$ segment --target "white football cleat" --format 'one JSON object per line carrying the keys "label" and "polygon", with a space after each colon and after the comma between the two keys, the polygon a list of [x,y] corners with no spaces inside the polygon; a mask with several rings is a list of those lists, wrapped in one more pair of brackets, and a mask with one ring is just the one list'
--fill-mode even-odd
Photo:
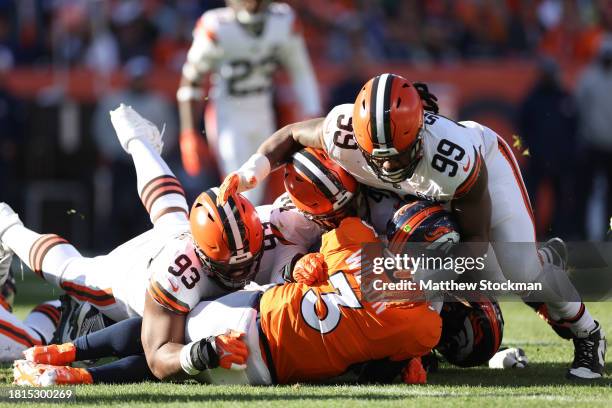
{"label": "white football cleat", "polygon": [[156,126],[148,120],[144,118],[130,106],[127,106],[122,103],[118,108],[110,112],[111,121],[121,144],[125,151],[129,153],[128,147],[129,141],[137,138],[148,142],[160,155],[163,147],[162,134]]}
{"label": "white football cleat", "polygon": [[6,282],[9,276],[10,272],[11,262],[12,264],[13,253],[10,249],[0,244],[0,288]]}
{"label": "white football cleat", "polygon": [[522,348],[512,348],[508,348],[497,352],[489,361],[489,367],[495,369],[519,368],[523,368],[527,367],[528,363],[528,358]]}
{"label": "white football cleat", "polygon": [[10,227],[14,225],[19,224],[23,225],[22,221],[19,218],[18,214],[14,212],[14,210],[7,204],[3,202],[0,202],[0,239],[5,231]]}

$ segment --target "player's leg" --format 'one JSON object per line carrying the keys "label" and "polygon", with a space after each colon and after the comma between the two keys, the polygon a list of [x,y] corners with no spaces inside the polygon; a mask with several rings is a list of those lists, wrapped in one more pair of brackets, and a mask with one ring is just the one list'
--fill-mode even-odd
{"label": "player's leg", "polygon": [[33,346],[42,345],[51,340],[59,319],[59,312],[56,307],[56,303],[48,302],[40,305],[33,309],[29,316],[23,322],[4,307],[0,307],[0,362],[11,362],[22,357],[23,351]]}
{"label": "player's leg", "polygon": [[156,226],[158,220],[165,219],[171,225],[173,221],[185,221],[188,210],[184,191],[181,185],[160,155],[163,146],[162,137],[156,126],[141,116],[131,108],[123,105],[111,112],[111,119],[118,138],[125,150],[132,156],[137,174],[137,189],[141,200],[150,216],[151,222]]}
{"label": "player's leg", "polygon": [[61,311],[60,310],[61,301],[57,300],[43,302],[32,309],[32,310],[24,320],[24,324],[32,330],[39,334],[44,344],[49,344],[53,338],[59,324]]}
{"label": "player's leg", "polygon": [[92,333],[77,338],[71,342],[60,344],[53,344],[46,346],[35,346],[27,350],[25,354],[26,360],[37,363],[56,365],[65,365],[77,361],[94,360],[107,357],[124,357],[144,353],[140,337],[142,317],[134,317],[114,324]]}
{"label": "player's leg", "polygon": [[[600,378],[604,365],[599,363],[598,353],[605,352],[605,340],[599,325],[592,317],[582,302],[565,272],[551,264],[543,261],[539,255],[535,242],[535,233],[532,210],[519,168],[508,145],[500,139],[499,146],[499,153],[490,166],[490,180],[489,187],[492,203],[491,237],[497,259],[506,278],[518,282],[538,282],[543,284],[543,291],[538,295],[547,300],[545,304],[549,321],[554,324],[562,324],[568,327],[573,335],[576,352],[570,375],[575,375],[584,378]],[[589,354],[589,362],[583,357]]]}
{"label": "player's leg", "polygon": [[[19,370],[15,370],[18,382],[26,376],[30,376],[35,384],[45,378],[51,378],[53,384],[116,383],[125,383],[145,381],[157,381],[148,367],[140,339],[142,318],[136,317],[120,322],[96,332],[78,338],[72,342],[59,345],[39,346],[32,347],[25,352],[26,361],[19,363]],[[105,357],[120,357],[116,361],[98,366],[81,369],[66,366],[75,361],[104,358]]]}
{"label": "player's leg", "polygon": [[121,273],[122,260],[115,256],[102,256],[94,258],[83,257],[73,245],[63,238],[54,234],[40,234],[25,227],[10,207],[6,204],[0,202],[0,243],[11,250],[37,275],[53,285],[61,289],[78,302],[89,302],[113,320],[123,320],[129,316],[125,302],[116,299],[113,294],[114,276]]}
{"label": "player's leg", "polygon": [[226,295],[214,301],[204,301],[197,305],[189,314],[187,318],[185,333],[186,341],[190,342],[224,333],[230,329],[245,333],[245,338],[249,351],[246,370],[238,371],[219,368],[203,371],[194,378],[201,382],[216,384],[248,384],[257,385],[272,384],[273,379],[262,355],[257,319],[257,312],[255,308],[258,304],[261,292],[243,290]]}
{"label": "player's leg", "polygon": [[[274,131],[273,118],[264,113],[259,114],[262,109],[257,109],[257,115],[247,114],[236,116],[235,111],[232,115],[222,108],[217,108],[216,139],[213,145],[218,159],[222,177],[240,168],[257,150],[260,144]],[[249,201],[256,205],[262,204],[266,190],[265,183],[260,183],[256,188],[243,193]]]}

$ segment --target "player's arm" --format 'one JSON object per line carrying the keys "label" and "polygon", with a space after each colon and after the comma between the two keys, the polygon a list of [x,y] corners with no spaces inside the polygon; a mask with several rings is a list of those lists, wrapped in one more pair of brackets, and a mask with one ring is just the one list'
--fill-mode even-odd
{"label": "player's arm", "polygon": [[216,42],[216,36],[214,32],[214,22],[204,14],[197,23],[193,32],[194,39],[188,52],[186,60],[182,68],[181,80],[176,94],[179,112],[180,130],[180,147],[183,164],[187,172],[191,175],[195,175],[200,172],[202,165],[202,160],[209,150],[199,130],[200,116],[203,110],[204,96],[202,85],[205,75],[213,69],[219,52]]}
{"label": "player's arm", "polygon": [[292,28],[279,52],[279,59],[289,74],[291,78],[295,93],[300,103],[302,110],[302,114],[306,117],[311,117],[318,116],[321,111],[321,104],[317,82],[304,39],[301,33],[299,21],[296,16],[292,13]]}
{"label": "player's arm", "polygon": [[323,135],[323,128],[324,118],[316,118],[288,125],[277,131],[264,142],[253,156],[235,172],[230,173],[225,179],[220,188],[219,200],[223,203],[235,192],[241,192],[252,189],[260,182],[265,179],[272,170],[287,162],[294,153],[305,147],[324,148]]}
{"label": "player's arm", "polygon": [[120,142],[126,151],[132,156],[137,174],[137,189],[142,202],[150,216],[151,221],[154,225],[162,218],[184,221],[188,212],[188,208],[183,188],[178,180],[160,155],[163,144],[161,136],[157,128],[131,108],[122,104],[121,106],[110,113],[112,123]]}
{"label": "player's arm", "polygon": [[459,197],[451,201],[452,210],[460,227],[462,241],[467,242],[475,242],[486,243],[490,241],[491,201],[488,188],[488,173],[485,163],[482,163],[479,172],[469,190]]}
{"label": "player's arm", "polygon": [[161,380],[180,379],[185,377],[185,373],[182,368],[180,358],[181,351],[184,346],[185,316],[173,312],[161,306],[147,293],[145,296],[145,303],[142,326],[141,338],[144,351],[149,367],[155,376]]}

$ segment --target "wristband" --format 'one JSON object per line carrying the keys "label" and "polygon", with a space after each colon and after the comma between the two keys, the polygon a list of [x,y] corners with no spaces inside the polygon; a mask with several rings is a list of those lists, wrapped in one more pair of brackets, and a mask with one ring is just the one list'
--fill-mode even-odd
{"label": "wristband", "polygon": [[259,153],[255,153],[249,158],[247,162],[242,165],[239,171],[242,174],[251,174],[255,176],[257,184],[258,183],[265,179],[269,174],[271,170],[271,165],[268,159],[265,155]]}
{"label": "wristband", "polygon": [[191,376],[195,375],[201,372],[201,370],[199,370],[195,367],[191,358],[191,351],[198,342],[194,341],[186,345],[181,349],[180,356],[180,365],[184,372]]}

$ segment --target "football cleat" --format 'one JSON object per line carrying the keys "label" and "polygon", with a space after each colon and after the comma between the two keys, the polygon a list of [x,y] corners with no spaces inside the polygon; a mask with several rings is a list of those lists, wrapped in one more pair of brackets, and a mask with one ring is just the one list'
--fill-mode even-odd
{"label": "football cleat", "polygon": [[94,307],[88,303],[79,303],[67,295],[60,296],[61,306],[61,316],[59,324],[51,343],[56,344],[68,343],[77,338],[96,331],[100,330],[106,326],[103,315]]}
{"label": "football cleat", "polygon": [[585,338],[573,338],[574,348],[574,359],[571,367],[568,371],[566,375],[568,379],[586,380],[592,380],[602,378],[604,373],[605,361],[605,356],[607,344],[603,331],[598,321],[596,328]]}
{"label": "football cleat", "polygon": [[5,282],[9,279],[11,263],[12,263],[13,253],[9,248],[1,244],[0,245],[0,286],[4,285]]}
{"label": "football cleat", "polygon": [[549,240],[543,244],[539,251],[540,256],[542,257],[544,261],[554,265],[566,271],[567,266],[568,252],[567,247],[565,243],[561,238],[556,237]]}
{"label": "football cleat", "polygon": [[162,135],[156,125],[144,118],[130,106],[127,106],[122,103],[119,107],[112,111],[110,111],[111,121],[121,144],[125,151],[129,153],[128,146],[129,142],[133,139],[139,139],[148,142],[160,155],[163,147]]}
{"label": "football cleat", "polygon": [[13,375],[14,379],[13,384],[23,386],[31,386],[38,387],[42,386],[63,385],[92,384],[93,380],[90,373],[86,369],[67,366],[57,366],[35,363],[24,360],[15,360],[13,367]]}
{"label": "football cleat", "polygon": [[3,202],[0,202],[0,239],[5,231],[10,227],[14,225],[19,224],[23,225],[22,221],[19,218],[18,214],[14,212],[14,210],[7,204]]}
{"label": "football cleat", "polygon": [[56,366],[61,366],[69,364],[75,361],[76,355],[76,349],[73,343],[65,343],[63,344],[53,344],[45,346],[35,346],[27,349],[23,352],[25,360],[35,363],[44,364],[48,364]]}

